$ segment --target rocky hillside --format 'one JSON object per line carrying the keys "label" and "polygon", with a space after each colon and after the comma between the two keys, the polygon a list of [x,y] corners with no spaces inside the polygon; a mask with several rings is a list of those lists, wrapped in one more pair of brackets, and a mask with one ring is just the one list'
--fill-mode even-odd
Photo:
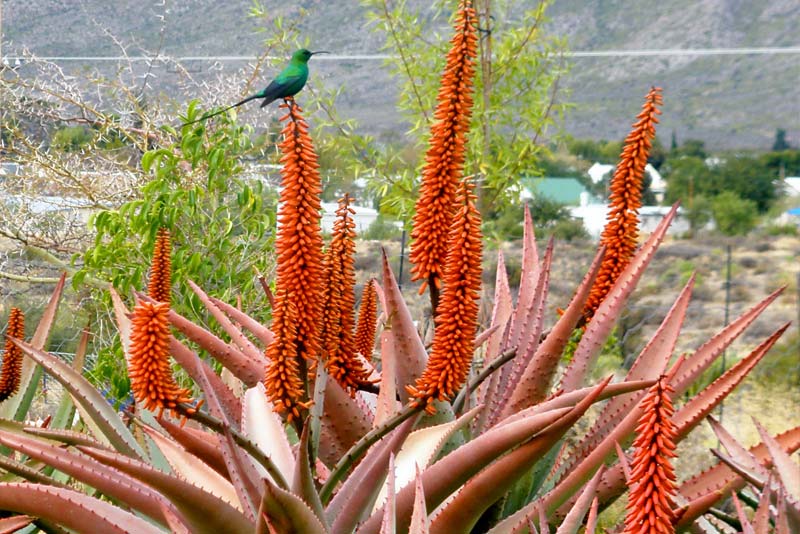
{"label": "rocky hillside", "polygon": [[[665,113],[661,131],[665,138],[674,130],[679,140],[700,137],[712,148],[770,147],[776,128],[787,129],[789,143],[800,144],[800,54],[645,57],[641,58],[575,57],[572,72],[563,83],[562,98],[577,104],[564,123],[565,131],[579,137],[616,139],[624,136],[628,126],[620,117],[631,117],[651,83],[665,88]],[[109,3],[101,0],[4,0],[3,5],[4,50],[8,53],[26,48],[38,54],[50,56],[117,56],[121,51],[102,30],[106,29],[130,47],[130,53],[155,49],[163,36],[162,54],[187,56],[226,55],[255,55],[262,51],[262,22],[249,16],[252,0],[194,0],[190,2],[121,0]],[[674,0],[648,1],[558,0],[550,9],[548,31],[567,37],[572,50],[621,50],[798,46],[796,29],[800,24],[800,4],[794,0],[755,2],[732,0]],[[344,54],[378,52],[382,38],[371,31],[365,21],[365,8],[353,0],[301,0],[292,2],[262,1],[269,15],[297,22],[313,48],[324,48]],[[319,61],[317,69],[326,83],[345,85],[340,108],[344,115],[356,117],[375,133],[395,131],[401,119],[392,111],[396,88],[376,60]],[[420,23],[430,20],[431,10],[427,1],[413,0],[407,4],[420,10]],[[190,65],[197,78],[217,76],[220,71],[199,63]],[[156,87],[168,85],[171,72],[157,72]],[[225,62],[220,68],[231,74],[245,65]],[[515,9],[534,4],[533,0],[510,2]]]}

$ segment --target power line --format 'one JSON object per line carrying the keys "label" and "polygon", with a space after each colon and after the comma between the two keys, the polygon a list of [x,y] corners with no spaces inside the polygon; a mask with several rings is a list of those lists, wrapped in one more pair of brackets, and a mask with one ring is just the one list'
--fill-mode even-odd
{"label": "power line", "polygon": [[[785,55],[800,54],[800,46],[788,46],[784,47],[755,47],[721,48],[659,49],[622,49],[571,51],[563,53],[567,57],[582,58],[605,57],[685,57],[718,56],[775,55]],[[182,62],[196,61],[219,62],[247,62],[257,60],[256,56],[231,55],[209,56],[178,56],[159,55],[155,56],[50,56],[34,57],[39,60],[57,62],[118,62],[122,61],[143,62],[173,61]],[[332,54],[315,58],[315,61],[379,61],[393,58],[388,54],[377,54],[358,53],[354,54]],[[21,56],[8,56],[3,58],[3,62],[25,61],[33,58]],[[271,56],[267,59],[284,59],[283,57]]]}

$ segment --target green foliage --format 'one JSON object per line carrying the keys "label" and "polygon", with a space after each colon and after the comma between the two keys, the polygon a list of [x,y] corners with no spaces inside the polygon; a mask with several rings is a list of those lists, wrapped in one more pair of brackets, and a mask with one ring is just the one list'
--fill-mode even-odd
{"label": "green foliage", "polygon": [[703,195],[697,195],[690,199],[686,206],[685,214],[690,226],[692,233],[702,229],[711,221],[712,215],[712,207],[710,199]]}
{"label": "green foliage", "polygon": [[51,147],[57,149],[65,151],[75,151],[79,150],[84,146],[90,143],[93,139],[92,130],[84,126],[77,125],[75,126],[67,126],[59,129],[54,132],[51,141]]}
{"label": "green foliage", "polygon": [[[96,233],[95,243],[82,257],[83,265],[72,280],[78,287],[86,276],[109,281],[123,296],[146,287],[148,269],[157,230],[163,225],[172,232],[172,264],[174,280],[193,280],[217,297],[232,301],[240,294],[251,306],[257,306],[264,296],[256,278],[256,272],[266,272],[271,266],[270,250],[275,222],[275,195],[259,181],[247,181],[240,177],[242,169],[238,162],[239,156],[250,148],[249,131],[226,118],[218,118],[211,129],[199,124],[184,127],[180,141],[172,145],[147,152],[141,159],[142,171],[151,178],[142,188],[140,197],[126,203],[117,209],[100,211],[90,221]],[[122,365],[121,351],[116,342],[102,347],[95,374],[97,379],[109,381],[114,394],[121,398],[127,393],[125,381],[120,377]],[[203,324],[206,315],[198,313],[200,302],[187,286],[178,283],[174,290],[176,311]],[[193,102],[186,113],[190,119],[200,115]]]}
{"label": "green foliage", "polygon": [[[581,222],[572,219],[566,206],[545,197],[535,197],[527,202],[535,227],[540,234],[544,236],[552,235],[557,239],[569,241],[588,238],[588,235]],[[523,234],[523,205],[512,205],[499,210],[492,210],[484,218],[483,229],[484,235],[488,236],[497,241],[503,241],[521,239]]]}
{"label": "green foliage", "polygon": [[716,196],[711,203],[711,207],[714,219],[718,230],[725,235],[742,235],[746,234],[755,227],[757,216],[757,204],[750,200],[741,198],[734,192],[726,191]]}
{"label": "green foliage", "polygon": [[597,141],[586,139],[576,139],[569,137],[566,141],[567,148],[571,154],[588,161],[609,164],[615,164],[618,162],[622,147],[622,141],[613,141],[601,140]]}
{"label": "green foliage", "polygon": [[395,222],[390,220],[382,214],[379,214],[378,216],[363,233],[358,236],[362,239],[369,240],[386,241],[399,239],[402,231]]}
{"label": "green foliage", "polygon": [[786,139],[786,130],[780,128],[776,130],[775,139],[772,149],[774,151],[783,151],[787,150],[791,148]]}

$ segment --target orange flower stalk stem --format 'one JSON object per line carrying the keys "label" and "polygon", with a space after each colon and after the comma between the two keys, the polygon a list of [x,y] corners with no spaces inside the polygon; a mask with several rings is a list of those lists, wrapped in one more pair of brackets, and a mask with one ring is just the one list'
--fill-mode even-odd
{"label": "orange flower stalk stem", "polygon": [[463,174],[466,141],[473,104],[472,93],[475,73],[474,62],[477,55],[477,17],[470,0],[461,0],[459,7],[445,69],[442,75],[434,123],[431,128],[431,134],[411,231],[412,242],[409,258],[412,264],[412,281],[423,280],[420,290],[421,295],[429,287],[434,312],[438,309],[438,299],[447,252],[447,238],[453,217],[455,194]]}
{"label": "orange flower stalk stem", "polygon": [[663,103],[660,88],[653,87],[645,98],[645,102],[626,140],[610,185],[609,211],[607,217],[607,222],[601,237],[600,246],[606,246],[606,253],[584,309],[584,318],[590,320],[623,270],[627,267],[637,247],[639,219],[638,211],[641,206],[642,190],[644,171],[655,134],[655,126],[658,122],[657,116],[661,113],[658,107]]}
{"label": "orange flower stalk stem", "polygon": [[453,220],[448,240],[450,245],[444,272],[444,290],[437,310],[435,331],[432,350],[426,369],[413,386],[407,386],[407,391],[421,403],[425,403],[427,412],[433,412],[433,401],[451,398],[465,383],[473,358],[481,282],[481,271],[482,243],[480,215],[475,206],[475,197],[472,193],[472,186],[466,179],[459,190],[457,200],[458,210]]}
{"label": "orange flower stalk stem", "polygon": [[148,288],[148,293],[151,298],[159,302],[171,303],[171,241],[169,229],[162,227],[158,231],[154,248],[150,277]]}
{"label": "orange flower stalk stem", "polygon": [[356,351],[369,361],[372,355],[375,344],[375,339],[377,323],[377,292],[375,286],[376,282],[375,279],[370,279],[364,287],[359,311],[355,343],[356,347]]}
{"label": "orange flower stalk stem", "polygon": [[[20,385],[23,353],[9,338],[5,343],[2,371],[0,374],[0,402],[4,401],[15,394],[18,390]],[[24,327],[24,313],[18,308],[12,307],[9,314],[8,325],[6,332],[7,337],[23,340],[25,334]]]}
{"label": "orange flower stalk stem", "polygon": [[631,475],[629,481],[631,487],[625,522],[624,534],[674,534],[673,518],[674,500],[676,492],[676,476],[670,460],[675,457],[675,430],[671,417],[675,411],[669,394],[675,392],[668,384],[666,378],[662,377],[649,391],[642,401],[644,410],[637,427],[634,443],[635,452],[631,467]]}
{"label": "orange flower stalk stem", "polygon": [[307,377],[302,369],[315,363],[321,349],[319,330],[322,322],[323,264],[320,205],[321,183],[316,155],[301,108],[292,100],[280,106],[288,111],[281,119],[285,123],[282,133],[283,138],[279,146],[282,153],[282,187],[279,200],[278,225],[275,247],[277,260],[275,301],[272,326],[275,338],[265,351],[268,359],[265,381],[268,396],[278,411],[285,414],[289,420],[302,418],[302,411],[307,408]]}

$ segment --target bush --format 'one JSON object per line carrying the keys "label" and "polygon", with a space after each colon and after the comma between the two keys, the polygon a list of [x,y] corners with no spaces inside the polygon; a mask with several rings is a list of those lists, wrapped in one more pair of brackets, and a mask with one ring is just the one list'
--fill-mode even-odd
{"label": "bush", "polygon": [[718,230],[725,235],[745,235],[755,227],[757,216],[757,204],[753,201],[741,198],[733,192],[723,192],[715,197],[711,203],[712,213]]}

